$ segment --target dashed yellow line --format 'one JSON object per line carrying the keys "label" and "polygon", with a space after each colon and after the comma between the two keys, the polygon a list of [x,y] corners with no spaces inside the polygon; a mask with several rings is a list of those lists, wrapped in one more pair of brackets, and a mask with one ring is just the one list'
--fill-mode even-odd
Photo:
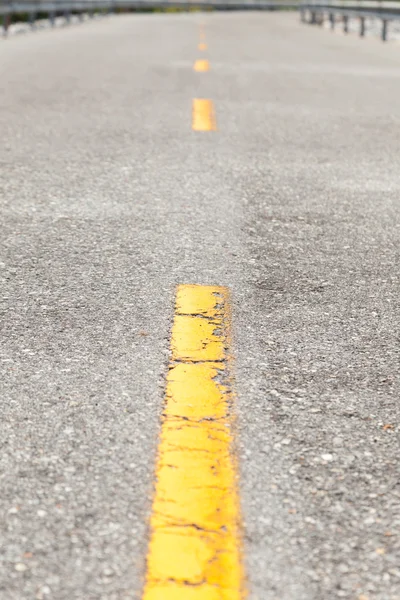
{"label": "dashed yellow line", "polygon": [[212,101],[208,99],[193,99],[192,118],[192,129],[195,131],[215,131],[217,127],[216,126],[216,122],[214,106]]}
{"label": "dashed yellow line", "polygon": [[230,319],[230,305],[228,289],[222,287],[182,285],[177,288],[176,309],[171,338],[171,359],[169,367],[156,471],[156,486],[151,521],[151,534],[148,553],[146,580],[143,600],[243,600],[245,595],[240,542],[240,514],[237,487],[237,466],[232,450],[233,435],[232,394],[229,369]]}
{"label": "dashed yellow line", "polygon": [[207,60],[196,60],[193,67],[195,71],[200,72],[204,72],[209,71],[210,66],[209,65],[209,61]]}
{"label": "dashed yellow line", "polygon": [[206,51],[207,49],[207,44],[203,42],[201,42],[200,44],[199,42],[198,49],[201,51]]}

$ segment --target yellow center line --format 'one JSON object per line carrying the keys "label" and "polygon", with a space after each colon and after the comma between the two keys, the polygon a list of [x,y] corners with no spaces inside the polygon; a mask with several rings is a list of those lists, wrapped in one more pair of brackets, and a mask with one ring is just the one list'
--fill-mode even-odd
{"label": "yellow center line", "polygon": [[229,292],[226,288],[213,286],[180,285],[177,290],[176,309],[171,338],[171,357],[168,374],[156,470],[156,486],[151,519],[151,532],[147,561],[146,579],[143,600],[242,600],[245,596],[241,555],[240,514],[237,486],[237,465],[232,449],[233,438],[232,395],[229,370],[230,316]]}
{"label": "yellow center line", "polygon": [[212,101],[208,99],[193,99],[192,120],[192,129],[195,131],[216,131],[216,122],[215,115],[214,106]]}
{"label": "yellow center line", "polygon": [[194,64],[194,65],[193,69],[198,72],[202,72],[209,71],[209,61],[207,60],[196,60]]}
{"label": "yellow center line", "polygon": [[203,42],[201,43],[199,43],[198,48],[200,51],[204,51],[207,50],[207,44]]}

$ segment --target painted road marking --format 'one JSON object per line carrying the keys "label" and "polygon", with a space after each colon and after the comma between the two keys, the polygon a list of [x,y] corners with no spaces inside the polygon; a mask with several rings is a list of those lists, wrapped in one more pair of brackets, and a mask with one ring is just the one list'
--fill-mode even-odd
{"label": "painted road marking", "polygon": [[198,72],[202,72],[209,71],[209,61],[207,60],[196,60],[194,64],[194,70]]}
{"label": "painted road marking", "polygon": [[216,131],[216,122],[215,115],[214,106],[212,101],[208,99],[193,99],[192,118],[192,129],[195,131]]}
{"label": "painted road marking", "polygon": [[151,533],[147,561],[146,581],[143,600],[242,600],[245,595],[241,556],[240,513],[237,486],[237,463],[232,451],[233,434],[232,397],[229,348],[230,342],[230,300],[227,288],[210,286],[182,285],[177,288],[176,308],[171,337],[171,357],[168,374],[156,470],[156,484],[151,521]]}
{"label": "painted road marking", "polygon": [[203,43],[199,43],[198,48],[200,51],[204,51],[207,50],[207,46],[206,43],[202,42]]}

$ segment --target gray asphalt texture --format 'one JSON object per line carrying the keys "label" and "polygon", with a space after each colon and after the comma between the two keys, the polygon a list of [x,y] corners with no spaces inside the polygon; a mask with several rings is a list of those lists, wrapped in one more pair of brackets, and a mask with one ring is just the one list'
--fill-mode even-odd
{"label": "gray asphalt texture", "polygon": [[[234,344],[245,556],[250,600],[398,600],[400,596],[399,350],[400,178],[398,153],[400,112],[400,51],[397,45],[336,35],[300,23],[297,15],[286,13],[123,15],[59,30],[13,37],[0,44],[0,105],[1,333],[0,520],[1,535],[0,600],[100,600],[139,599],[143,582],[154,465],[176,283],[228,284],[233,296]],[[217,133],[191,132],[191,104],[194,97],[212,98],[216,105]],[[205,23],[211,72],[198,74],[192,70],[201,22]]]}

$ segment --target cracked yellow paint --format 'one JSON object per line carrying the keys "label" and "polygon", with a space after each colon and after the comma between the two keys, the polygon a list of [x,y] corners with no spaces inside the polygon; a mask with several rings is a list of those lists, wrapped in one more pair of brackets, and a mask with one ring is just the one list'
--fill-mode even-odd
{"label": "cracked yellow paint", "polygon": [[232,395],[229,370],[230,319],[228,290],[222,287],[182,285],[177,288],[176,309],[171,338],[171,360],[167,378],[166,392],[156,470],[156,486],[152,514],[145,589],[142,600],[244,600],[244,591],[240,536],[240,514],[237,490],[237,470],[232,448],[233,438]]}
{"label": "cracked yellow paint", "polygon": [[207,60],[203,60],[197,59],[199,60],[196,60],[193,67],[196,72],[204,72],[209,71],[209,61]]}
{"label": "cracked yellow paint", "polygon": [[195,131],[216,131],[216,124],[214,106],[212,101],[208,99],[193,99],[192,122],[192,129]]}

